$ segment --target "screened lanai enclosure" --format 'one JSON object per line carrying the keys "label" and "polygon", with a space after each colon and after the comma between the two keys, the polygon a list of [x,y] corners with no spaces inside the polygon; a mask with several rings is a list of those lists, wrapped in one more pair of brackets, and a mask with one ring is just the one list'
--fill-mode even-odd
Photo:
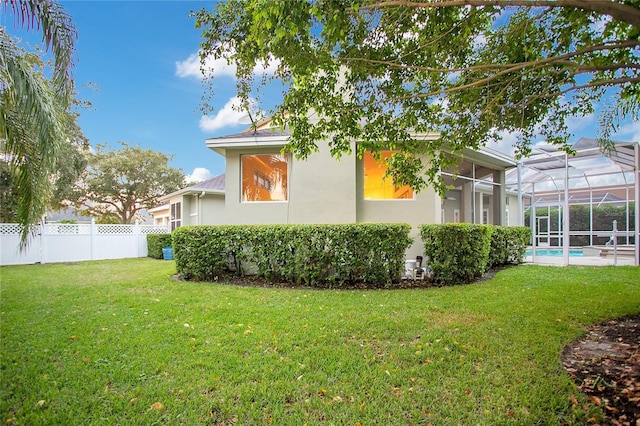
{"label": "screened lanai enclosure", "polygon": [[530,255],[533,261],[542,257],[556,257],[559,263],[566,265],[579,263],[578,257],[607,260],[609,264],[639,264],[640,255],[638,242],[640,185],[639,158],[640,150],[638,142],[616,142],[612,151],[604,151],[594,139],[582,138],[573,145],[574,155],[559,151],[555,147],[535,148],[530,156],[520,161],[517,168],[507,172],[507,192],[517,194],[519,210],[518,215],[523,224],[531,227],[533,236]]}

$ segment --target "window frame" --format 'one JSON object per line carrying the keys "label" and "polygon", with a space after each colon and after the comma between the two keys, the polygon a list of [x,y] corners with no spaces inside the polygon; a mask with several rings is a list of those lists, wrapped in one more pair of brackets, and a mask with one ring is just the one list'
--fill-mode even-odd
{"label": "window frame", "polygon": [[178,201],[170,203],[170,209],[169,218],[170,226],[171,232],[182,225],[182,201]]}
{"label": "window frame", "polygon": [[405,198],[375,198],[367,197],[366,188],[367,171],[365,155],[369,155],[375,161],[379,168],[385,167],[382,173],[383,175],[387,168],[382,163],[384,160],[385,154],[394,155],[392,154],[400,151],[394,150],[386,149],[388,150],[380,150],[380,154],[384,157],[379,160],[375,159],[370,151],[365,151],[363,155],[362,162],[362,194],[364,201],[371,201],[375,202],[380,201],[396,201],[394,202],[412,201],[416,201],[416,192],[406,184],[401,187],[395,187],[392,182],[387,183],[381,178],[381,185],[389,185],[394,188],[394,193],[406,186],[411,193],[411,197]]}
{"label": "window frame", "polygon": [[[258,153],[243,153],[239,155],[239,191],[240,203],[288,203],[290,194],[289,193],[290,159],[289,155],[278,152],[260,152]],[[283,193],[284,199],[264,199],[254,200],[245,198],[245,165],[244,158],[251,157],[259,157],[262,156],[278,157],[285,163],[283,185]],[[261,170],[253,168],[250,179],[253,186],[258,187],[265,191],[267,191],[271,194],[274,187],[277,187],[277,184],[270,175]]]}

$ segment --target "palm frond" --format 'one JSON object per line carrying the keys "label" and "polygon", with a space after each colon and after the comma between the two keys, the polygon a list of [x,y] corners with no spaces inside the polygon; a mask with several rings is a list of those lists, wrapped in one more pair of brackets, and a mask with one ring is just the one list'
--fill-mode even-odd
{"label": "palm frond", "polygon": [[0,29],[0,137],[3,141],[4,154],[11,167],[12,177],[16,183],[18,203],[17,219],[23,226],[22,246],[28,243],[29,225],[38,222],[44,213],[50,192],[49,176],[55,169],[60,144],[64,139],[64,102],[60,102],[60,97],[51,87],[41,73],[37,72],[11,39]]}
{"label": "palm frond", "polygon": [[10,9],[13,13],[17,25],[30,30],[38,30],[42,32],[42,40],[47,50],[51,50],[54,57],[54,64],[53,81],[55,89],[61,100],[68,102],[71,98],[74,86],[72,72],[74,64],[73,56],[75,41],[77,37],[77,31],[72,22],[70,15],[65,12],[64,8],[53,0],[1,0],[4,9]]}

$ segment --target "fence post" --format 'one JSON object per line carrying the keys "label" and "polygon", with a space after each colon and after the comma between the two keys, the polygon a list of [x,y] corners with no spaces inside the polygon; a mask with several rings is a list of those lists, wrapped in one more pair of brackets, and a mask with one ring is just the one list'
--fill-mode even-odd
{"label": "fence post", "polygon": [[140,254],[140,227],[138,222],[137,219],[134,223],[134,230],[136,249],[136,256],[137,258],[141,257]]}
{"label": "fence post", "polygon": [[95,218],[92,217],[91,220],[90,232],[91,246],[91,260],[95,260],[96,254],[97,235],[98,231],[98,226],[95,222]]}
{"label": "fence post", "polygon": [[38,249],[38,258],[40,264],[44,264],[46,262],[45,255],[45,229],[46,231],[44,219],[41,219],[39,224],[38,241],[39,246]]}

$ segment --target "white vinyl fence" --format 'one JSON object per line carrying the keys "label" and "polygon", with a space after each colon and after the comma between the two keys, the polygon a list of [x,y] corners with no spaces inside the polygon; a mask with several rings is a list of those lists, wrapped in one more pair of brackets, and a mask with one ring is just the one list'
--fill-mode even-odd
{"label": "white vinyl fence", "polygon": [[53,223],[36,225],[29,244],[25,250],[21,251],[19,247],[22,226],[17,224],[0,224],[0,265],[47,263],[126,258],[146,257],[148,253],[146,238],[147,234],[159,234],[170,233],[169,226],[139,225],[130,225],[64,224]]}

